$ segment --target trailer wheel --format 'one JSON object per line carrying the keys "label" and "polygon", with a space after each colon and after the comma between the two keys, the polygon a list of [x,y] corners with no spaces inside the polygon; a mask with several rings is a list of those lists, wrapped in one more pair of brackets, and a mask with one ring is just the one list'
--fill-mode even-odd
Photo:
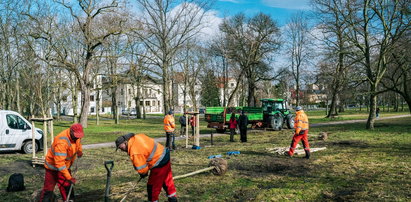
{"label": "trailer wheel", "polygon": [[273,116],[271,119],[271,127],[275,130],[282,130],[283,121],[283,117],[282,116],[277,114],[278,115]]}
{"label": "trailer wheel", "polygon": [[219,133],[225,133],[226,129],[216,129],[216,132]]}
{"label": "trailer wheel", "polygon": [[292,115],[287,115],[287,126],[289,129],[293,129],[294,127],[294,116]]}
{"label": "trailer wheel", "polygon": [[[23,146],[22,147],[22,151],[27,154],[32,153],[33,151],[33,145],[31,140],[24,142]],[[39,146],[37,142],[35,142],[35,152],[37,152],[39,148]]]}

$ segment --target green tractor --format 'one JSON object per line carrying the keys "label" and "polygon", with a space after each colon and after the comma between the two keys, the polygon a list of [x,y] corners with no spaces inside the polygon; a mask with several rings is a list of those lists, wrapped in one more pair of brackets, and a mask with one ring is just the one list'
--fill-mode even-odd
{"label": "green tractor", "polygon": [[264,98],[266,99],[261,99],[263,112],[263,123],[267,126],[265,127],[271,128],[275,130],[280,130],[285,126],[290,129],[294,128],[294,116],[287,107],[287,102],[283,99],[278,99]]}

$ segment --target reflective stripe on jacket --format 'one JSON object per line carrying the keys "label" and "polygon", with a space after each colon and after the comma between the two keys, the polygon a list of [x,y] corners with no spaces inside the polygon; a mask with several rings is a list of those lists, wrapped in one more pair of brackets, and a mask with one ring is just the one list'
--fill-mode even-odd
{"label": "reflective stripe on jacket", "polygon": [[59,134],[55,137],[50,149],[49,149],[45,158],[45,167],[48,169],[57,171],[62,172],[63,176],[69,181],[72,177],[68,171],[68,170],[73,163],[76,157],[78,151],[82,151],[81,139],[78,139],[75,143],[70,137],[70,129],[66,129]]}
{"label": "reflective stripe on jacket", "polygon": [[300,110],[296,112],[296,116],[294,122],[295,133],[298,134],[303,130],[307,130],[309,129],[309,125],[308,118],[304,111],[302,110]]}
{"label": "reflective stripe on jacket", "polygon": [[174,132],[175,126],[175,121],[173,116],[171,115],[166,115],[164,119],[164,130],[167,132]]}
{"label": "reflective stripe on jacket", "polygon": [[152,168],[158,165],[164,157],[166,153],[165,147],[158,143],[152,138],[149,137],[144,134],[137,134],[128,140],[128,153],[133,164],[135,170],[140,174],[145,174]]}

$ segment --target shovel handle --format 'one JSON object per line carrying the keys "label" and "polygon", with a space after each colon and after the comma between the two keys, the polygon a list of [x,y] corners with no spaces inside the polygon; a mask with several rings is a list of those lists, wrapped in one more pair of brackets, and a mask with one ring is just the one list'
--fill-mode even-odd
{"label": "shovel handle", "polygon": [[[105,160],[104,165],[107,171],[107,175],[110,176],[111,176],[111,172],[114,166],[114,161],[110,160],[111,161],[106,161]],[[108,166],[109,165],[111,166]]]}

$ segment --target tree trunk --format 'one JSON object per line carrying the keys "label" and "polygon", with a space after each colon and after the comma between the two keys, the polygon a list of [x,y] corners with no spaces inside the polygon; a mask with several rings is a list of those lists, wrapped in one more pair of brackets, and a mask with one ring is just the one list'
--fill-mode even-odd
{"label": "tree trunk", "polygon": [[82,105],[80,117],[80,122],[84,129],[88,127],[87,122],[89,112],[90,102],[90,90],[88,86],[86,85],[82,85],[81,90],[82,88],[81,97],[82,95],[81,101],[82,99]]}
{"label": "tree trunk", "polygon": [[404,98],[408,106],[408,108],[411,115],[411,99],[409,96],[408,98]]}
{"label": "tree trunk", "polygon": [[118,111],[117,94],[117,86],[115,86],[111,88],[111,92],[112,104],[112,113],[113,111],[112,117],[115,121],[115,124],[118,124],[117,115],[119,113]]}
{"label": "tree trunk", "polygon": [[16,105],[17,111],[19,114],[23,114],[22,113],[20,102],[20,90],[19,79],[17,76],[16,81]]}
{"label": "tree trunk", "polygon": [[[169,110],[170,110],[169,101],[169,82],[167,77],[169,76],[165,75],[163,77],[163,84],[164,82],[163,89],[163,106],[164,112],[162,112],[166,115]],[[143,107],[145,104],[143,100],[143,102]]]}
{"label": "tree trunk", "polygon": [[144,97],[143,99],[143,119],[146,119],[146,112],[145,107],[146,109],[145,101]]}
{"label": "tree trunk", "polygon": [[327,115],[326,118],[330,118],[330,117],[338,115],[337,109],[336,105],[337,107],[337,91],[336,89],[332,89],[332,97],[330,107]]}
{"label": "tree trunk", "polygon": [[254,79],[250,78],[249,77],[248,86],[248,93],[247,102],[249,107],[255,107],[256,105],[255,88],[255,84]]}
{"label": "tree trunk", "polygon": [[76,84],[75,82],[74,86],[73,93],[72,99],[73,97],[72,101],[73,111],[73,121],[74,123],[78,123],[78,95]]}
{"label": "tree trunk", "polygon": [[96,103],[96,125],[99,125],[100,118],[99,113],[100,115],[100,91],[102,90],[98,89],[97,88]]}
{"label": "tree trunk", "polygon": [[369,115],[366,126],[367,129],[374,129],[375,115],[376,110],[377,96],[375,93],[376,88],[376,84],[372,84],[370,88],[370,92],[369,107],[370,105]]}

